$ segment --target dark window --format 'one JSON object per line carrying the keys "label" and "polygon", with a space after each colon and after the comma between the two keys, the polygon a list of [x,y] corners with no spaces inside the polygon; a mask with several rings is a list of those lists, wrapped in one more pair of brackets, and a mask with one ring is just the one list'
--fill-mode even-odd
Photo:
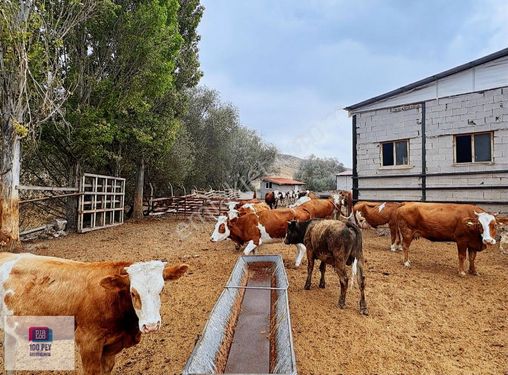
{"label": "dark window", "polygon": [[395,142],[396,158],[396,165],[404,165],[408,164],[408,154],[407,141],[404,141],[400,142]]}
{"label": "dark window", "polygon": [[486,133],[484,134],[478,134],[474,136],[474,140],[475,160],[477,162],[487,161],[491,161],[491,133]]}
{"label": "dark window", "polygon": [[382,154],[383,158],[383,166],[387,166],[394,165],[393,145],[392,141],[389,143],[384,143],[383,146]]}
{"label": "dark window", "polygon": [[465,135],[461,136],[456,136],[456,163],[472,162],[472,154],[471,139],[471,135]]}
{"label": "dark window", "polygon": [[404,165],[409,165],[408,148],[408,140],[403,140],[401,141],[387,142],[382,144],[382,166]]}
{"label": "dark window", "polygon": [[457,163],[484,162],[488,162],[492,160],[491,139],[493,133],[481,133],[479,134],[473,134],[459,135],[455,136],[455,153],[456,157],[455,159]]}

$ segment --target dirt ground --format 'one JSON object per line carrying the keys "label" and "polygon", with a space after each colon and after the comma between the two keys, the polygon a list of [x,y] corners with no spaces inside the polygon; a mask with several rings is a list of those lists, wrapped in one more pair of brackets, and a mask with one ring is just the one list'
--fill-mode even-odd
{"label": "dirt ground", "polygon": [[[411,269],[403,268],[401,254],[388,251],[389,237],[379,236],[373,231],[365,231],[364,250],[367,261],[367,280],[366,295],[370,316],[361,316],[358,311],[358,288],[348,292],[346,310],[340,310],[337,306],[339,292],[338,276],[328,267],[326,289],[318,289],[319,271],[316,267],[311,291],[305,291],[306,260],[299,269],[293,268],[294,247],[281,244],[268,245],[259,250],[261,254],[275,253],[283,256],[290,284],[289,297],[298,374],[508,374],[508,255],[501,254],[498,248],[488,249],[478,255],[476,264],[481,276],[459,277],[457,273],[457,255],[454,243],[431,243],[424,240],[415,241],[410,249]],[[79,235],[27,244],[28,249],[34,253],[84,261],[165,259],[172,263],[185,262],[191,266],[191,272],[167,286],[163,293],[162,320],[162,332],[144,336],[139,345],[123,351],[117,358],[114,374],[176,374],[180,373],[239,255],[232,242],[210,243],[209,236],[214,224],[206,223],[188,228],[186,222],[168,218],[160,218],[136,222],[129,222],[119,227]]]}

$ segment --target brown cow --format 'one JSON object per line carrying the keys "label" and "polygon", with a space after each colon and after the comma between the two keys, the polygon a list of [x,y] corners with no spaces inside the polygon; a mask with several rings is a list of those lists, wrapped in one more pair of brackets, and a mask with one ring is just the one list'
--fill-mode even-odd
{"label": "brown cow", "polygon": [[406,203],[396,211],[397,226],[401,236],[403,248],[404,262],[405,267],[410,267],[408,252],[413,239],[420,237],[433,241],[452,241],[457,243],[459,264],[458,271],[461,276],[465,275],[464,264],[467,252],[469,256],[469,274],[478,275],[474,263],[477,252],[485,249],[486,245],[494,245],[496,233],[496,218],[477,206],[465,204],[431,203]]}
{"label": "brown cow", "polygon": [[330,198],[326,199],[312,199],[296,207],[304,208],[311,214],[311,218],[331,218],[340,213],[340,198],[338,194],[333,194]]}
{"label": "brown cow", "polygon": [[87,263],[29,254],[0,253],[0,312],[4,315],[37,316],[75,316],[75,336],[79,349],[85,374],[110,374],[115,364],[115,356],[124,349],[137,344],[140,340],[141,333],[156,332],[161,326],[160,307],[160,296],[165,280],[176,280],[188,270],[188,265],[166,266],[163,261],[133,262],[109,262]]}
{"label": "brown cow", "polygon": [[350,191],[345,191],[343,190],[339,192],[340,200],[340,208],[345,207],[346,209],[346,216],[350,216],[353,210],[353,206],[352,201],[353,203],[352,196],[352,192]]}
{"label": "brown cow", "polygon": [[[229,239],[233,240],[238,247],[247,243],[243,253],[247,255],[263,244],[278,242],[282,241],[286,233],[288,220],[297,220],[301,221],[310,219],[311,215],[306,209],[299,207],[292,209],[286,208],[267,210],[257,213],[250,213],[231,219],[225,216],[220,216],[217,220],[215,227],[210,239],[213,243]],[[295,264],[298,267],[301,263],[304,253],[304,247],[297,243],[297,254]]]}
{"label": "brown cow", "polygon": [[336,220],[312,220],[305,222],[290,221],[288,227],[285,244],[303,243],[306,248],[308,265],[305,289],[310,289],[315,259],[321,260],[320,268],[321,276],[319,287],[324,289],[326,264],[332,265],[339,276],[341,290],[338,304],[340,308],[344,308],[348,281],[348,276],[345,265],[352,265],[352,276],[357,275],[361,295],[360,300],[360,313],[368,316],[368,311],[364,293],[365,285],[365,279],[363,265],[362,232],[354,223],[348,222],[344,223]]}
{"label": "brown cow", "polygon": [[272,191],[270,191],[265,194],[265,203],[272,209],[277,208],[278,198],[276,195],[276,192]]}
{"label": "brown cow", "polygon": [[365,229],[370,226],[374,228],[388,223],[391,237],[391,243],[390,250],[393,251],[402,250],[400,239],[397,229],[396,220],[396,216],[395,214],[398,208],[402,206],[405,203],[389,202],[380,203],[370,202],[357,202],[353,208],[353,212],[356,222],[361,228]]}

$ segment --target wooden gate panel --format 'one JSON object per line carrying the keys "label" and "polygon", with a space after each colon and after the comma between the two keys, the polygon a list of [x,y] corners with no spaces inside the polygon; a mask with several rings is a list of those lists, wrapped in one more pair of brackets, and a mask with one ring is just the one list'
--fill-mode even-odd
{"label": "wooden gate panel", "polygon": [[82,233],[94,230],[123,224],[124,218],[125,178],[92,174],[85,173],[81,180],[80,191],[82,194],[79,199],[78,216],[78,232]]}

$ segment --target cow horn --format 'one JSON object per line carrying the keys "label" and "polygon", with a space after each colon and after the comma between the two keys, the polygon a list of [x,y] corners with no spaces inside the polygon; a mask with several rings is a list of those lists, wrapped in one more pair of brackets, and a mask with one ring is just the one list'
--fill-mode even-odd
{"label": "cow horn", "polygon": [[480,213],[476,213],[478,212],[474,211],[475,215],[479,216],[482,214]]}

